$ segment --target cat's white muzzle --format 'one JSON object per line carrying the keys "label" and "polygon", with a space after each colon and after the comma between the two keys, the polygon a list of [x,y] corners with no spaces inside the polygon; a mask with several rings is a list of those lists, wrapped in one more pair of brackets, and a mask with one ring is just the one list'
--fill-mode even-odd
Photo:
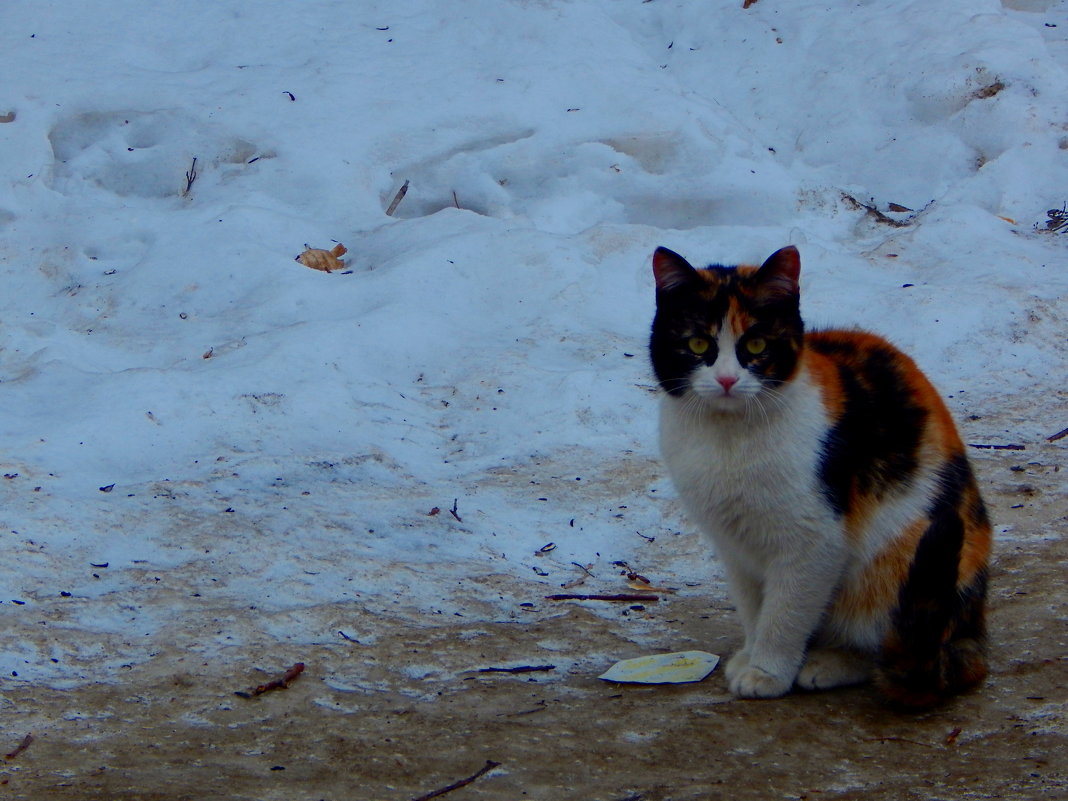
{"label": "cat's white muzzle", "polygon": [[730,365],[722,365],[727,359],[721,357],[714,365],[697,368],[691,376],[690,387],[693,394],[703,403],[711,408],[721,411],[743,411],[749,402],[759,394],[763,387],[758,379],[736,363],[733,370]]}

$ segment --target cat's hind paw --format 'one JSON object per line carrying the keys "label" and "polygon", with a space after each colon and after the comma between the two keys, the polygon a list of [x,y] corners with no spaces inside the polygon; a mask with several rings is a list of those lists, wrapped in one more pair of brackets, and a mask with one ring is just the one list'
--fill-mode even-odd
{"label": "cat's hind paw", "polygon": [[748,665],[728,678],[728,686],[732,693],[739,698],[749,698],[754,699],[779,697],[789,692],[793,683],[792,678],[786,678],[772,674],[758,667]]}
{"label": "cat's hind paw", "polygon": [[809,652],[805,663],[800,670],[796,680],[797,687],[808,690],[821,690],[863,683],[870,679],[872,670],[871,660],[863,655],[853,652],[834,649],[817,649]]}

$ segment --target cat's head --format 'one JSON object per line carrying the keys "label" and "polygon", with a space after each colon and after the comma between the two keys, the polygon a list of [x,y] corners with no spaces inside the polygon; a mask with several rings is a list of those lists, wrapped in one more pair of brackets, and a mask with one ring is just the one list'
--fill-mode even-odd
{"label": "cat's head", "polygon": [[665,248],[658,248],[653,257],[657,309],[650,342],[652,364],[661,387],[673,397],[693,397],[710,409],[723,412],[742,411],[761,396],[772,394],[794,376],[802,346],[803,326],[799,312],[799,253],[792,245],[776,252],[760,267],[751,266],[694,268],[681,256]]}

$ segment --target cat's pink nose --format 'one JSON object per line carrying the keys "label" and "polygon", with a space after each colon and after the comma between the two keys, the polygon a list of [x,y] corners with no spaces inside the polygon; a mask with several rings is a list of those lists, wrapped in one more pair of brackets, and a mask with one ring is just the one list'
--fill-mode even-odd
{"label": "cat's pink nose", "polygon": [[725,393],[729,393],[730,389],[738,382],[738,378],[733,376],[718,376],[716,380],[722,386]]}

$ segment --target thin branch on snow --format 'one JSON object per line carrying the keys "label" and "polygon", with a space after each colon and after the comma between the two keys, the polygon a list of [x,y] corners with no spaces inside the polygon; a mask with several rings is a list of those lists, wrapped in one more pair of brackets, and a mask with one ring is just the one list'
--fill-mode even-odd
{"label": "thin branch on snow", "polygon": [[188,196],[195,181],[198,175],[196,168],[197,161],[197,157],[193,157],[191,167],[185,174],[186,180],[187,182],[185,188],[181,193],[183,197]]}
{"label": "thin branch on snow", "polygon": [[392,216],[400,203],[403,199],[408,189],[410,181],[406,179],[398,191],[386,211],[386,216]]}

